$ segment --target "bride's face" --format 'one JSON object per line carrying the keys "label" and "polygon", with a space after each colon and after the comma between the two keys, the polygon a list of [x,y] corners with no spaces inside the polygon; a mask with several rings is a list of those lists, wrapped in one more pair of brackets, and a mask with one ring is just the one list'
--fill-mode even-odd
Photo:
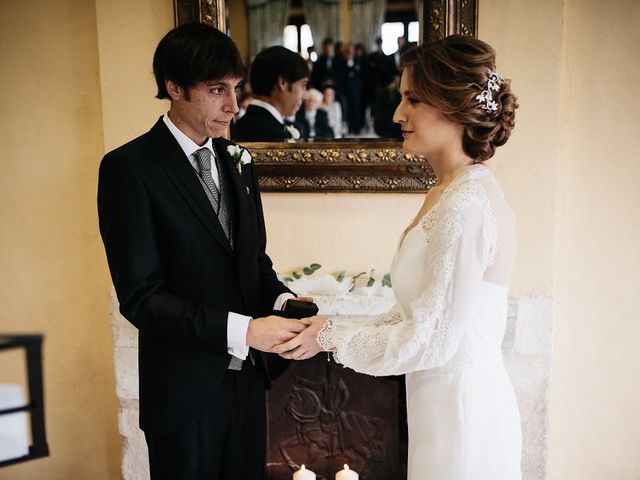
{"label": "bride's face", "polygon": [[443,113],[434,107],[419,100],[412,88],[409,72],[405,68],[403,72],[400,85],[401,101],[395,112],[393,120],[401,125],[404,142],[403,149],[408,153],[424,156],[429,159],[441,156],[449,149],[458,148],[462,141],[462,126],[446,118]]}

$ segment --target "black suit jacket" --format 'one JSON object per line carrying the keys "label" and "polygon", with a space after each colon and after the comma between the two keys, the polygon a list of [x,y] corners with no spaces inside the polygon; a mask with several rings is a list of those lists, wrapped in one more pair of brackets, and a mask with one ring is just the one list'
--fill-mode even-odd
{"label": "black suit jacket", "polygon": [[[315,133],[315,138],[334,138],[334,134],[333,130],[329,124],[327,111],[317,108],[316,113],[314,129]],[[311,129],[310,124],[305,115],[304,105],[296,114],[296,123],[300,128],[301,136],[304,138],[309,138]]]}
{"label": "black suit jacket", "polygon": [[109,266],[122,313],[139,331],[140,426],[145,431],[160,433],[177,431],[197,418],[218,390],[231,358],[227,350],[227,317],[229,311],[254,316],[270,313],[277,295],[289,291],[277,278],[265,250],[266,236],[258,185],[252,164],[244,165],[240,174],[225,148],[230,142],[220,138],[213,141],[222,175],[229,180],[225,190],[233,195],[235,245],[231,248],[193,168],[161,118],[149,132],[104,156],[100,166],[98,193],[98,207],[101,233],[105,246]]}
{"label": "black suit jacket", "polygon": [[254,105],[250,105],[247,109],[245,114],[236,122],[231,125],[231,139],[238,142],[249,141],[284,141],[291,138],[291,136],[280,122],[268,111],[264,108]]}
{"label": "black suit jacket", "polygon": [[331,64],[331,68],[329,68],[327,55],[321,54],[313,65],[310,81],[313,87],[321,91],[327,86],[331,86],[337,93],[342,91],[345,78],[347,72],[345,59],[340,55],[334,55]]}

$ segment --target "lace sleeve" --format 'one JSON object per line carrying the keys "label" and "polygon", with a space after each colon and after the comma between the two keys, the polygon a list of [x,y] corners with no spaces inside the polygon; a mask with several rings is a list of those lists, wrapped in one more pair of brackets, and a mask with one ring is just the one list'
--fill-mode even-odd
{"label": "lace sleeve", "polygon": [[379,376],[404,374],[413,371],[443,367],[457,351],[460,339],[472,314],[472,306],[485,270],[495,252],[495,229],[491,221],[491,209],[481,187],[470,183],[442,204],[432,222],[425,226],[428,252],[420,281],[423,289],[421,296],[412,303],[406,314],[399,305],[374,321],[364,324],[349,317],[331,317],[318,335],[318,341],[325,350],[333,352],[335,360],[359,372]]}
{"label": "lace sleeve", "polygon": [[354,316],[336,316],[329,318],[318,334],[317,339],[318,343],[324,351],[333,352],[336,359],[339,363],[345,363],[338,360],[339,353],[336,346],[332,341],[340,337],[339,332],[344,329],[349,330],[353,330],[357,328],[367,329],[370,327],[382,330],[385,325],[395,325],[402,321],[401,313],[398,304],[395,304],[392,309],[379,316],[372,321],[370,317]]}

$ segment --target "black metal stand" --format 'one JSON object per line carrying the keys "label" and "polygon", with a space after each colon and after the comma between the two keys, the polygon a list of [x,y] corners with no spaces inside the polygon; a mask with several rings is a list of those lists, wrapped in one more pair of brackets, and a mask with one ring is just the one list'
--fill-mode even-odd
{"label": "black metal stand", "polygon": [[0,410],[0,416],[24,411],[30,413],[30,419],[32,444],[27,455],[0,462],[0,467],[6,466],[50,455],[46,439],[44,412],[44,402],[42,368],[42,335],[0,335],[0,351],[15,348],[25,348],[27,366],[29,403],[24,406]]}

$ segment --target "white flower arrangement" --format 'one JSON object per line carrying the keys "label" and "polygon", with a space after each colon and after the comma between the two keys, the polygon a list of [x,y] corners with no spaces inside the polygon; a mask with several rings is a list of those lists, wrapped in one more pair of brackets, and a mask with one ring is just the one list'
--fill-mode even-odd
{"label": "white flower arrangement", "polygon": [[291,125],[285,125],[285,128],[291,137],[291,138],[287,139],[288,142],[294,142],[299,139],[301,135],[299,131],[295,126]]}
{"label": "white flower arrangement", "polygon": [[371,270],[367,277],[367,271],[354,275],[347,275],[345,271],[332,275],[328,274],[321,275],[316,273],[322,266],[314,263],[303,268],[301,273],[295,270],[289,274],[279,276],[280,280],[296,293],[304,295],[339,296],[350,294],[358,296],[393,296],[393,292],[389,273],[385,274],[381,280],[376,280],[373,275],[375,270]]}
{"label": "white flower arrangement", "polygon": [[236,163],[236,167],[239,173],[242,174],[242,166],[251,163],[252,158],[248,150],[236,144],[232,144],[227,146],[227,151]]}

